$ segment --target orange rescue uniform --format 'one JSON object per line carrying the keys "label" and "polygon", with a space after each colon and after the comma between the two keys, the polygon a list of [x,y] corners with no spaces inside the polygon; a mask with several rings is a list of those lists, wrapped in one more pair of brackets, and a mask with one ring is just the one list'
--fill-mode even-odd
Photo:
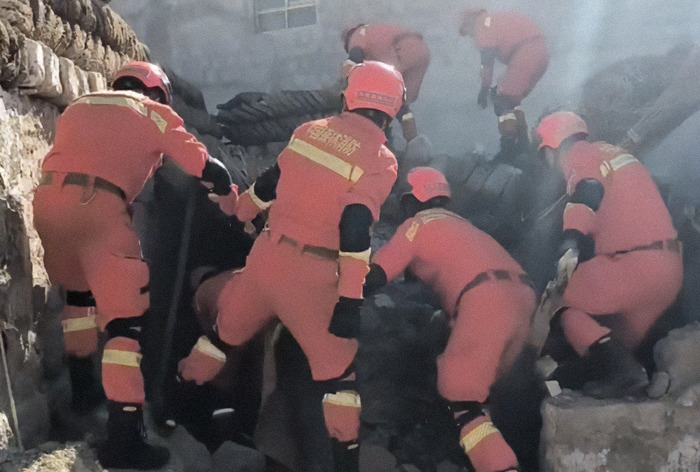
{"label": "orange rescue uniform", "polygon": [[567,204],[564,215],[564,230],[573,229],[592,237],[595,242],[595,257],[578,265],[564,295],[564,304],[569,308],[562,314],[562,324],[566,338],[579,355],[585,355],[589,346],[614,330],[614,334],[629,351],[639,346],[655,322],[674,301],[681,287],[683,274],[682,261],[677,234],[668,211],[655,183],[644,166],[632,156],[620,148],[602,142],[592,143],[582,141],[577,143],[568,151],[561,164],[567,183],[567,193],[572,194],[579,182],[585,179],[594,179],[602,183],[605,193],[596,212],[584,204]]}
{"label": "orange rescue uniform", "polygon": [[489,50],[494,50],[496,59],[508,67],[498,82],[497,94],[511,97],[514,105],[519,104],[521,100],[528,96],[547,68],[549,60],[549,55],[546,44],[546,39],[537,25],[530,19],[517,13],[509,12],[488,14],[483,22],[477,24],[473,36],[476,48],[480,51]]}
{"label": "orange rescue uniform", "polygon": [[[374,219],[378,221],[380,208],[396,180],[397,166],[395,157],[384,144],[386,138],[381,129],[368,119],[354,113],[344,112],[340,116],[305,123],[296,129],[288,145],[277,159],[281,172],[276,189],[276,199],[270,209],[268,224],[269,228],[258,237],[247,259],[245,268],[227,283],[218,299],[217,327],[219,338],[229,344],[238,345],[243,343],[276,317],[289,329],[307,356],[314,379],[320,381],[339,378],[353,361],[358,347],[357,340],[337,337],[328,332],[331,317],[340,295],[353,298],[362,298],[362,282],[368,270],[366,262],[356,260],[349,263],[338,257],[340,239],[339,224],[344,208],[352,204],[362,204],[372,212]],[[241,208],[245,208],[251,197],[244,192],[239,203]],[[247,211],[246,220],[255,215]]]}
{"label": "orange rescue uniform", "polygon": [[[130,204],[141,191],[146,182],[161,165],[164,155],[173,160],[187,173],[200,177],[208,157],[206,147],[185,130],[182,119],[168,106],[129,91],[107,91],[87,94],[73,101],[58,119],[54,144],[43,163],[41,185],[36,189],[33,202],[34,222],[43,244],[45,265],[52,283],[77,292],[91,291],[97,303],[97,323],[101,331],[113,319],[140,317],[149,307],[149,270],[142,257],[139,239],[132,227]],[[138,341],[122,337],[112,339],[106,344],[103,360],[103,383],[107,397],[117,402],[144,403],[143,381],[138,365],[140,358]]]}
{"label": "orange rescue uniform", "polygon": [[469,221],[447,210],[437,208],[422,211],[402,223],[389,243],[381,248],[371,259],[385,270],[388,280],[393,280],[407,268],[419,279],[430,286],[439,297],[443,308],[451,318],[452,331],[445,351],[438,359],[438,391],[448,401],[474,401],[482,403],[488,399],[490,385],[508,370],[525,344],[535,306],[535,296],[520,265],[490,236],[473,226]]}
{"label": "orange rescue uniform", "polygon": [[354,31],[348,42],[348,52],[357,47],[361,48],[365,55],[365,59],[379,61],[393,65],[402,75],[405,83],[406,91],[406,105],[410,105],[417,99],[422,82],[430,61],[430,52],[420,33],[397,26],[389,25],[364,25]]}

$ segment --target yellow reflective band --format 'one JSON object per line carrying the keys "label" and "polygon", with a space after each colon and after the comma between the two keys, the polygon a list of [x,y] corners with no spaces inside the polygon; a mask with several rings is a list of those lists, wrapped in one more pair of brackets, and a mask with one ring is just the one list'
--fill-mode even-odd
{"label": "yellow reflective band", "polygon": [[104,364],[112,364],[139,368],[142,360],[142,355],[136,352],[108,349],[107,349],[103,351],[102,362]]}
{"label": "yellow reflective band", "polygon": [[152,121],[154,121],[156,125],[159,129],[162,134],[164,134],[167,129],[168,123],[161,115],[154,111],[151,111],[150,117]]}
{"label": "yellow reflective band", "polygon": [[408,240],[412,242],[416,235],[419,229],[420,225],[419,223],[414,221],[409,228],[406,233],[406,236]]}
{"label": "yellow reflective band", "polygon": [[583,207],[589,210],[590,213],[595,214],[595,211],[587,205],[582,203],[567,203],[564,210],[564,215],[565,215],[570,211],[577,207]]}
{"label": "yellow reflective band", "polygon": [[371,255],[371,247],[366,250],[361,252],[347,252],[339,251],[338,257],[348,257],[359,260],[365,262],[369,264],[370,259]]}
{"label": "yellow reflective band", "polygon": [[265,210],[269,208],[273,204],[273,200],[266,202],[262,201],[255,193],[254,189],[255,183],[244,192],[244,193],[249,195],[254,204],[261,210]]}
{"label": "yellow reflective band", "polygon": [[207,336],[200,336],[194,348],[195,349],[206,355],[222,362],[226,362],[226,357],[225,353],[218,348],[211,342]]}
{"label": "yellow reflective band", "polygon": [[622,154],[614,158],[609,161],[604,161],[600,166],[600,171],[603,177],[605,177],[612,172],[616,171],[625,166],[634,163],[639,162],[633,155],[629,154]]}
{"label": "yellow reflective band", "polygon": [[467,454],[480,442],[488,436],[495,433],[500,433],[500,431],[494,426],[492,422],[485,422],[475,428],[462,438],[459,443],[463,450]]}
{"label": "yellow reflective band", "polygon": [[84,317],[62,320],[63,331],[64,333],[87,330],[92,329],[97,327],[96,319],[96,315],[90,315]]}
{"label": "yellow reflective band", "polygon": [[350,407],[361,408],[361,402],[359,394],[357,392],[350,390],[346,391],[342,391],[335,393],[328,393],[324,395],[323,399],[323,403],[336,405]]}
{"label": "yellow reflective band", "polygon": [[404,114],[401,119],[403,123],[403,121],[408,121],[414,119],[414,116],[412,112],[407,112],[409,113]]}
{"label": "yellow reflective band", "polygon": [[73,104],[83,104],[109,106],[117,106],[130,108],[145,116],[148,116],[148,109],[141,101],[144,97],[137,93],[124,91],[117,94],[88,94],[76,100]]}
{"label": "yellow reflective band", "polygon": [[501,123],[505,121],[509,121],[513,120],[513,121],[517,120],[517,118],[514,112],[510,112],[503,115],[500,115],[498,118],[499,123]]}
{"label": "yellow reflective band", "polygon": [[355,184],[364,174],[364,170],[345,161],[334,155],[322,150],[307,142],[292,136],[287,148],[330,170],[340,175]]}

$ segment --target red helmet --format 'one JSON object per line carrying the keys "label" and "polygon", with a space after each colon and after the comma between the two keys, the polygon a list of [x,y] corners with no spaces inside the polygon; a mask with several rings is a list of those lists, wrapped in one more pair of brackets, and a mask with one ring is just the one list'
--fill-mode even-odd
{"label": "red helmet", "polygon": [[433,198],[444,196],[450,198],[451,194],[450,187],[444,175],[436,169],[429,167],[416,167],[411,170],[407,177],[408,182],[412,187],[412,194],[421,202],[425,202]]}
{"label": "red helmet", "polygon": [[172,86],[167,76],[160,66],[152,63],[139,61],[131,61],[119,69],[116,73],[113,82],[114,83],[119,79],[125,77],[132,77],[138,80],[148,88],[158,88],[163,92],[165,104],[169,105],[172,101]]}
{"label": "red helmet", "polygon": [[588,134],[588,129],[586,124],[582,118],[572,112],[566,111],[560,111],[551,114],[543,118],[535,130],[536,137],[541,139],[538,150],[544,147],[558,148],[561,143],[567,138],[576,134],[583,133]]}
{"label": "red helmet", "polygon": [[353,67],[348,77],[348,84],[343,94],[345,98],[348,110],[363,109],[375,109],[388,114],[391,118],[395,118],[399,110],[404,104],[406,92],[402,75],[391,65],[376,61],[365,61]]}

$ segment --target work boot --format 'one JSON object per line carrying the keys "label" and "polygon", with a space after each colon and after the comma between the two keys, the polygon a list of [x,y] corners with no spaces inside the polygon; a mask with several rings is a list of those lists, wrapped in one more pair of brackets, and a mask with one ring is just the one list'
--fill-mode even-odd
{"label": "work boot", "polygon": [[107,439],[98,449],[97,456],[102,467],[108,469],[115,468],[119,469],[126,468],[142,470],[160,469],[168,462],[170,455],[168,450],[164,448],[150,445],[145,442],[146,433],[143,418],[142,406],[138,405],[108,401]]}
{"label": "work boot", "polygon": [[642,395],[649,382],[646,370],[618,341],[609,337],[605,337],[590,347],[588,357],[589,361],[597,372],[598,379],[584,383],[583,391],[586,395],[600,399]]}
{"label": "work boot", "polygon": [[71,400],[71,407],[76,413],[83,414],[87,414],[91,412],[101,404],[106,399],[102,386],[101,381],[96,373],[94,365],[94,360],[92,356],[84,357],[68,356],[67,361],[69,372],[72,395]]}
{"label": "work boot", "polygon": [[359,446],[356,441],[341,442],[334,438],[331,439],[333,456],[335,465],[334,472],[359,472]]}

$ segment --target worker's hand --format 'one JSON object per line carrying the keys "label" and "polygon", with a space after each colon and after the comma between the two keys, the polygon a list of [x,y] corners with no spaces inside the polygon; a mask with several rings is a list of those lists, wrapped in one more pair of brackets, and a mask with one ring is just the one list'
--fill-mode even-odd
{"label": "worker's hand", "polygon": [[181,360],[178,365],[178,372],[181,379],[185,381],[194,381],[197,385],[201,385],[210,381],[223,369],[226,361],[226,357],[224,353],[213,345],[206,336],[201,336],[188,357]]}
{"label": "worker's hand", "polygon": [[488,105],[488,96],[490,88],[487,86],[482,86],[479,93],[477,101],[477,104],[483,109],[485,109]]}
{"label": "worker's hand", "polygon": [[341,296],[335,307],[328,331],[336,336],[346,338],[358,338],[360,331],[360,309],[364,299],[356,299]]}
{"label": "worker's hand", "polygon": [[214,193],[208,194],[208,198],[215,203],[218,204],[222,212],[229,216],[234,215],[236,211],[237,204],[238,198],[238,186],[235,184],[231,184],[231,192],[227,195],[218,195]]}
{"label": "worker's hand", "polygon": [[357,440],[359,435],[361,406],[360,397],[357,392],[350,390],[333,393],[329,393],[324,396],[322,402],[325,422],[330,436],[342,442],[348,442]]}
{"label": "worker's hand", "polygon": [[209,155],[202,173],[201,183],[213,193],[222,196],[228,195],[232,189],[232,180],[229,172],[223,163]]}
{"label": "worker's hand", "polygon": [[562,255],[558,261],[557,268],[557,279],[561,282],[568,282],[571,278],[579,262],[579,251],[576,249],[570,248]]}

